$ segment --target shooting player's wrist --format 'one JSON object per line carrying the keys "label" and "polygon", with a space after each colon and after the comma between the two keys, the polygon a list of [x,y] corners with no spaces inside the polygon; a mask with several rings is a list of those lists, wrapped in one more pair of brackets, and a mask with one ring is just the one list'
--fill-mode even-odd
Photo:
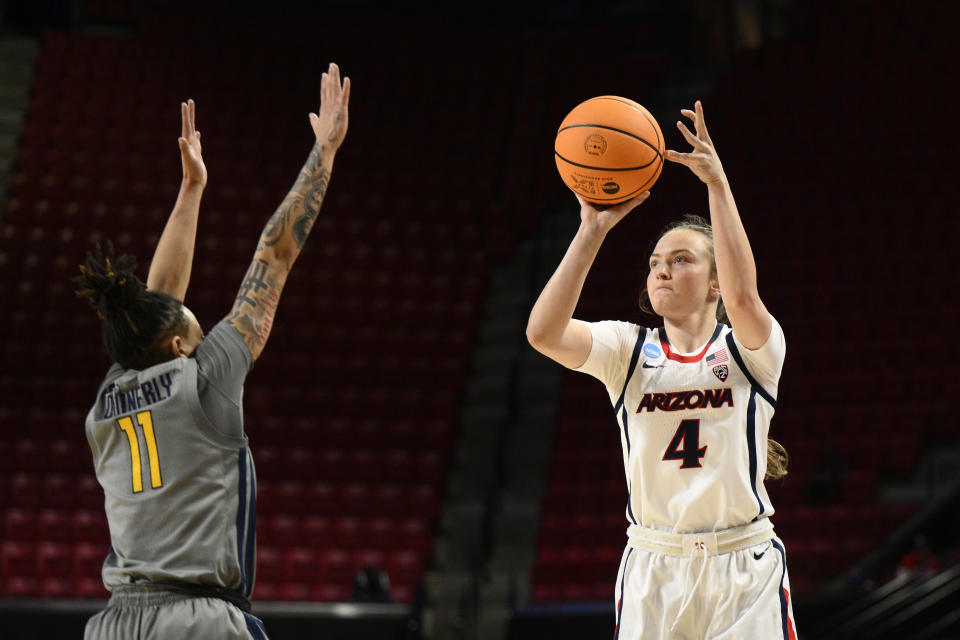
{"label": "shooting player's wrist", "polygon": [[205,188],[206,184],[206,180],[202,180],[198,178],[185,176],[182,179],[180,188],[181,192],[202,192]]}

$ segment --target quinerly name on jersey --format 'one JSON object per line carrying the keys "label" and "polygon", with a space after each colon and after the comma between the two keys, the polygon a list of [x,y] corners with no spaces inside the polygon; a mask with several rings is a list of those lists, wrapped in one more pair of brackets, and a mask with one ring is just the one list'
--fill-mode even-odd
{"label": "quinerly name on jersey", "polygon": [[703,408],[718,408],[724,405],[734,407],[732,389],[727,388],[708,390],[694,390],[664,393],[645,393],[636,412],[641,413],[644,409],[651,412],[658,410],[667,411],[676,411]]}
{"label": "quinerly name on jersey", "polygon": [[104,420],[137,410],[168,398],[172,393],[172,374],[166,373],[150,379],[127,391],[121,390],[115,385],[107,394],[104,399]]}

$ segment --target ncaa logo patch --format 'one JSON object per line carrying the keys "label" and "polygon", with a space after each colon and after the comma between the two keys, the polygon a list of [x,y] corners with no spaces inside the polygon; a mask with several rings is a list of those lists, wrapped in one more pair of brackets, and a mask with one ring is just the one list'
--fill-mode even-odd
{"label": "ncaa logo patch", "polygon": [[712,370],[718,379],[722,382],[726,381],[728,374],[728,365],[716,365]]}
{"label": "ncaa logo patch", "polygon": [[643,353],[651,358],[658,358],[662,356],[662,353],[659,347],[651,343],[643,345]]}

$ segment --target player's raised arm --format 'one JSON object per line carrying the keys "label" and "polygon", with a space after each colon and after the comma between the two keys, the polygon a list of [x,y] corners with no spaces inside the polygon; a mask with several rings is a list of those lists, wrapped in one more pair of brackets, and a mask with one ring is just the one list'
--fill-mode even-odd
{"label": "player's raised arm", "polygon": [[167,293],[180,301],[184,301],[190,280],[200,202],[207,180],[207,174],[201,151],[200,133],[196,128],[196,110],[194,100],[181,104],[182,131],[178,140],[183,168],[183,177],[178,197],[160,238],[152,260],[147,280],[147,290]]}
{"label": "player's raised arm", "polygon": [[586,323],[572,318],[588,272],[607,233],[628,213],[649,196],[649,190],[632,199],[601,211],[577,195],[581,208],[581,224],[563,259],[536,302],[530,314],[526,331],[528,341],[536,350],[568,368],[577,368],[586,361],[592,347],[592,336]]}
{"label": "player's raised arm", "polygon": [[331,62],[328,72],[321,76],[321,106],[317,114],[308,114],[316,141],[294,185],[263,229],[254,257],[243,281],[228,319],[243,337],[255,360],[259,357],[269,336],[281,292],[293,264],[299,255],[313,226],[324,198],[330,177],[335,155],[347,132],[350,79],[345,77],[341,86],[339,68]]}
{"label": "player's raised arm", "polygon": [[698,100],[693,111],[685,109],[680,112],[694,122],[696,134],[692,133],[678,120],[677,126],[685,138],[694,148],[690,153],[681,153],[671,150],[665,152],[666,159],[685,165],[707,185],[716,263],[721,296],[736,337],[747,349],[756,349],[764,345],[770,334],[772,320],[758,293],[756,268],[753,254],[728,181],[705,124],[702,103]]}

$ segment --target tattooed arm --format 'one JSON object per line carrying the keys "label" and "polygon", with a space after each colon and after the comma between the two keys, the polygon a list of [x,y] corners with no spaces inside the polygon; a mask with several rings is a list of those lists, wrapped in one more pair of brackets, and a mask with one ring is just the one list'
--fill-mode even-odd
{"label": "tattooed arm", "polygon": [[254,360],[259,357],[270,334],[281,292],[294,262],[299,255],[312,228],[324,198],[331,173],[335,154],[345,137],[348,123],[349,78],[345,78],[341,87],[339,68],[331,62],[328,72],[323,74],[321,81],[321,106],[318,113],[308,115],[317,140],[294,185],[263,229],[253,260],[245,276],[228,319],[233,327],[237,329],[250,349]]}

